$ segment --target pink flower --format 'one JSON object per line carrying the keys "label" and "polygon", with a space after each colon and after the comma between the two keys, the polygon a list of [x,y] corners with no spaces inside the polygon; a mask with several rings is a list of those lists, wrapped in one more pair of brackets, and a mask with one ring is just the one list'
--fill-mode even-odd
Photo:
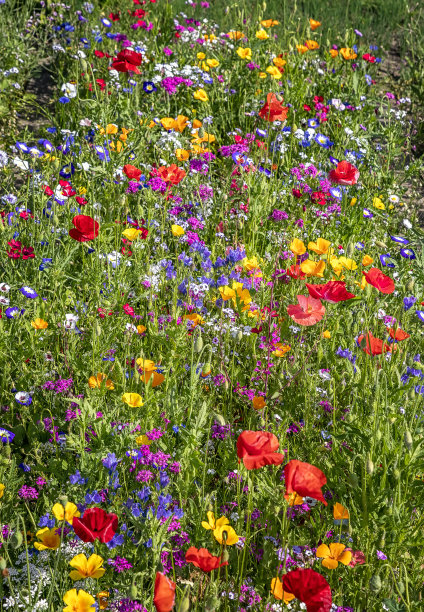
{"label": "pink flower", "polygon": [[290,317],[298,324],[304,326],[310,326],[314,325],[322,319],[325,313],[325,308],[319,299],[316,299],[309,296],[297,295],[298,304],[288,306],[287,311]]}

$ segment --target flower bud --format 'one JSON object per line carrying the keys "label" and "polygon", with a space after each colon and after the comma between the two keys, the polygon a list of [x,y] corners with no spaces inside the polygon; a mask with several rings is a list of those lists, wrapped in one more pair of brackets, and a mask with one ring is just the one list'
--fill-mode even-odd
{"label": "flower bud", "polygon": [[369,587],[372,592],[377,593],[381,590],[382,584],[379,575],[373,575],[369,583]]}
{"label": "flower bud", "polygon": [[4,557],[0,557],[0,570],[2,571],[6,569],[7,565],[6,560],[5,561]]}
{"label": "flower bud", "polygon": [[226,547],[222,555],[222,561],[224,562],[228,562],[229,560],[229,555],[228,550]]}
{"label": "flower bud", "polygon": [[405,585],[401,579],[399,582],[398,580],[397,586],[400,593],[403,594],[405,591]]}
{"label": "flower bud", "polygon": [[373,475],[374,471],[374,464],[370,457],[368,457],[366,463],[366,470],[369,475]]}
{"label": "flower bud", "polygon": [[194,349],[196,353],[200,353],[202,351],[203,347],[203,340],[201,336],[202,335],[198,335],[194,344]]}
{"label": "flower bud", "polygon": [[102,330],[101,326],[99,322],[96,322],[95,331],[97,337],[100,337]]}
{"label": "flower bud", "polygon": [[348,476],[348,480],[349,484],[353,487],[357,487],[359,482],[358,477],[355,473],[350,473]]}
{"label": "flower bud", "polygon": [[405,446],[409,452],[411,450],[413,442],[412,436],[409,430],[408,429],[405,433],[404,438],[404,442]]}
{"label": "flower bud", "polygon": [[220,600],[214,595],[209,597],[208,598],[205,603],[205,612],[213,612],[220,609]]}
{"label": "flower bud", "polygon": [[414,279],[410,279],[406,285],[407,290],[410,292],[412,292],[415,284]]}
{"label": "flower bud", "polygon": [[21,531],[16,531],[12,536],[10,539],[10,543],[11,545],[15,550],[19,548],[23,543],[23,536]]}
{"label": "flower bud", "polygon": [[395,468],[393,472],[393,476],[396,481],[400,479],[400,472],[398,468]]}
{"label": "flower bud", "polygon": [[375,244],[381,248],[387,249],[388,248],[387,245],[383,242],[379,241],[375,241]]}
{"label": "flower bud", "polygon": [[135,600],[137,599],[138,592],[137,587],[133,581],[130,587],[129,591],[129,595],[130,599],[134,601]]}
{"label": "flower bud", "polygon": [[275,94],[277,95],[275,96],[278,102],[282,102],[283,101],[283,97],[279,94]]}
{"label": "flower bud", "polygon": [[241,342],[243,338],[243,334],[241,330],[240,329],[237,333],[236,338],[238,342]]}
{"label": "flower bud", "polygon": [[182,599],[178,608],[178,612],[188,612],[190,608],[190,606],[189,587],[187,587],[187,588]]}
{"label": "flower bud", "polygon": [[381,430],[377,430],[375,437],[377,442],[379,442],[382,438],[382,434]]}

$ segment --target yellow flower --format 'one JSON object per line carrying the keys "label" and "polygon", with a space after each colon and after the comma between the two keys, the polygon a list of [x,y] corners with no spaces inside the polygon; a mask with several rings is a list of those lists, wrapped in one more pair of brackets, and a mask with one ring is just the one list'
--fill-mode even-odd
{"label": "yellow flower", "polygon": [[333,509],[333,515],[334,519],[339,520],[349,519],[349,513],[347,509],[341,504],[337,502],[334,506]]}
{"label": "yellow flower", "polygon": [[258,38],[260,40],[265,40],[269,39],[269,35],[267,33],[264,29],[259,29],[261,30],[256,31],[256,38]]}
{"label": "yellow flower", "polygon": [[277,66],[270,66],[266,68],[266,72],[274,79],[276,80],[282,78],[282,74],[278,68]]}
{"label": "yellow flower", "polygon": [[282,581],[278,577],[271,579],[271,592],[277,600],[282,600],[286,605],[296,597],[291,593],[284,591]]}
{"label": "yellow flower", "polygon": [[329,55],[330,54],[332,58],[334,58],[338,56],[338,50],[334,49],[330,49],[329,51]]}
{"label": "yellow flower", "polygon": [[213,530],[219,527],[229,524],[229,520],[224,516],[223,516],[216,520],[215,519],[214,513],[208,510],[207,514],[208,522],[204,521],[201,522],[202,527],[208,530]]}
{"label": "yellow flower", "polygon": [[274,65],[275,65],[280,68],[287,64],[286,60],[283,59],[279,57],[275,57],[273,60]]}
{"label": "yellow flower", "polygon": [[207,59],[206,62],[207,65],[212,68],[215,68],[219,66],[219,61],[215,59],[211,58],[213,59]]}
{"label": "yellow flower", "polygon": [[260,77],[258,78],[265,79],[267,77],[267,73],[265,72],[259,72],[258,76]]}
{"label": "yellow flower", "polygon": [[107,390],[113,390],[114,386],[113,382],[109,379],[108,380],[106,374],[102,373],[97,373],[96,377],[95,375],[91,376],[88,380],[88,384],[91,389],[97,388],[101,388],[102,383],[104,382]]}
{"label": "yellow flower", "polygon": [[356,270],[358,267],[355,261],[352,259],[343,256],[339,258],[339,262],[341,266],[348,270]]}
{"label": "yellow flower", "polygon": [[250,259],[246,257],[241,261],[241,264],[246,271],[250,271],[255,270],[259,268],[259,264],[256,256],[255,256],[251,258]]}
{"label": "yellow flower", "polygon": [[350,202],[350,206],[354,206],[356,204],[357,200],[357,198],[355,197],[353,197]]}
{"label": "yellow flower", "polygon": [[100,611],[101,610],[105,610],[108,606],[108,602],[107,600],[109,596],[109,592],[107,591],[101,591],[103,592],[99,592],[96,596],[98,601]]}
{"label": "yellow flower", "polygon": [[290,507],[291,507],[304,504],[304,498],[295,492],[294,492],[290,494],[285,494],[285,496],[284,496]]}
{"label": "yellow flower", "polygon": [[117,133],[118,131],[118,126],[115,124],[108,124],[106,127],[106,134],[111,135],[113,135]]}
{"label": "yellow flower", "polygon": [[82,590],[71,589],[64,594],[63,600],[66,605],[62,612],[90,612],[94,603],[95,603],[95,599],[88,593]]}
{"label": "yellow flower", "polygon": [[133,241],[137,239],[141,232],[141,230],[133,228],[128,228],[122,232],[122,235],[127,239],[131,241]]}
{"label": "yellow flower", "polygon": [[80,196],[81,195],[85,195],[87,192],[87,188],[81,186],[78,190]]}
{"label": "yellow flower", "polygon": [[273,27],[271,26],[279,25],[279,21],[270,19],[266,20],[262,20],[260,23],[263,27],[268,28]]}
{"label": "yellow flower", "polygon": [[318,27],[322,25],[321,22],[318,21],[311,18],[309,20],[310,27],[312,31],[315,31]]}
{"label": "yellow flower", "polygon": [[240,31],[231,31],[227,33],[227,35],[230,39],[231,40],[240,40],[245,35]]}
{"label": "yellow flower", "polygon": [[319,48],[319,43],[313,40],[306,40],[305,42],[305,46],[310,50],[315,50]]}
{"label": "yellow flower", "polygon": [[137,393],[125,393],[122,397],[122,401],[131,407],[140,407],[144,405],[142,397]]}
{"label": "yellow flower", "polygon": [[266,404],[266,403],[263,397],[259,396],[255,396],[252,401],[253,407],[256,410],[260,410],[264,408]]}
{"label": "yellow flower", "polygon": [[191,329],[193,329],[199,324],[203,324],[204,320],[200,314],[196,313],[192,313],[187,315],[183,315],[182,319],[186,321],[190,321],[191,323]]}
{"label": "yellow flower", "polygon": [[306,248],[303,242],[296,238],[293,240],[290,245],[290,249],[294,254],[298,256],[302,255],[306,252]]}
{"label": "yellow flower", "polygon": [[198,54],[197,52],[197,59],[202,60],[203,60],[207,57],[206,56],[203,52],[199,52]]}
{"label": "yellow flower", "polygon": [[172,118],[166,117],[168,118],[162,118],[160,121],[162,125],[166,130],[170,130],[173,129],[174,124],[175,120]]}
{"label": "yellow flower", "polygon": [[284,345],[281,343],[275,343],[274,346],[276,350],[272,352],[273,355],[278,357],[282,357],[286,353],[290,351],[292,346],[288,345]]}
{"label": "yellow flower", "polygon": [[48,322],[44,320],[41,318],[36,318],[35,320],[31,322],[32,327],[36,329],[36,330],[45,329],[48,327]]}
{"label": "yellow flower", "polygon": [[251,60],[252,54],[252,52],[250,48],[245,48],[239,47],[236,52],[238,56],[242,59],[244,59]]}
{"label": "yellow flower", "polygon": [[331,337],[331,332],[330,334],[329,330],[325,330],[322,335],[324,339],[330,339]]}
{"label": "yellow flower", "polygon": [[59,521],[65,521],[72,525],[74,517],[80,517],[80,513],[76,505],[71,502],[67,502],[64,508],[62,504],[58,503],[55,504],[52,509],[52,512],[55,518]]}
{"label": "yellow flower", "polygon": [[234,305],[237,306],[237,299],[246,306],[251,303],[251,298],[250,294],[248,290],[243,288],[243,284],[238,282],[233,282],[232,288],[227,286],[219,287],[218,289],[224,302],[231,299]]}
{"label": "yellow flower", "polygon": [[174,224],[171,227],[171,231],[173,235],[173,236],[177,237],[181,236],[185,234],[185,232],[184,228],[178,225]]}
{"label": "yellow flower", "polygon": [[314,276],[322,278],[325,268],[325,262],[321,260],[317,262],[312,260],[308,259],[301,263],[301,271],[308,276]]}
{"label": "yellow flower", "polygon": [[342,271],[343,267],[341,263],[337,257],[333,256],[330,259],[330,264],[332,267],[337,276],[339,276]]}
{"label": "yellow flower", "polygon": [[345,565],[349,564],[352,558],[352,554],[351,551],[345,551],[346,546],[344,544],[336,543],[331,543],[329,547],[325,544],[321,544],[318,548],[315,555],[319,558],[323,558],[322,565],[328,569],[337,569],[339,562]]}
{"label": "yellow flower", "polygon": [[72,580],[77,580],[89,578],[97,579],[103,576],[106,570],[102,566],[103,562],[103,558],[96,554],[92,554],[88,559],[84,554],[78,554],[69,563],[71,567],[76,568],[68,574]]}
{"label": "yellow flower", "polygon": [[146,330],[147,328],[143,325],[138,325],[137,328],[137,333],[139,334],[143,334]]}
{"label": "yellow flower", "polygon": [[364,255],[363,259],[362,260],[362,265],[363,267],[367,267],[373,263],[373,258],[368,255]]}
{"label": "yellow flower", "polygon": [[190,156],[190,152],[187,150],[180,148],[178,148],[175,152],[176,158],[177,156],[178,161],[186,161]]}
{"label": "yellow flower", "polygon": [[57,532],[57,528],[50,529],[46,527],[37,532],[36,535],[40,542],[35,542],[34,545],[37,550],[44,550],[48,549],[55,550],[60,547],[60,537]]}
{"label": "yellow flower", "polygon": [[372,203],[372,205],[376,208],[380,210],[385,210],[385,206],[381,199],[378,197],[374,197]]}
{"label": "yellow flower", "polygon": [[193,97],[197,100],[204,102],[208,101],[208,97],[204,89],[198,89],[193,93]]}
{"label": "yellow flower", "polygon": [[184,131],[187,126],[189,118],[186,116],[182,115],[178,115],[173,124],[173,129],[178,132],[181,133]]}
{"label": "yellow flower", "polygon": [[239,537],[234,530],[230,525],[227,524],[225,525],[218,526],[214,529],[213,534],[215,538],[221,545],[225,544],[230,546],[235,544],[239,541]]}
{"label": "yellow flower", "polygon": [[204,132],[203,136],[200,137],[197,130],[197,132],[193,134],[193,136],[192,143],[198,145],[204,143],[212,143],[216,140],[215,136],[206,132]]}
{"label": "yellow flower", "polygon": [[322,238],[318,238],[316,242],[309,242],[308,245],[308,250],[311,250],[320,255],[326,254],[331,243],[331,242]]}
{"label": "yellow flower", "polygon": [[137,364],[139,368],[143,369],[143,371],[147,372],[151,372],[156,371],[156,366],[154,361],[141,358],[136,359],[136,364]]}
{"label": "yellow flower", "polygon": [[5,489],[5,485],[1,483],[0,484],[0,500],[3,497]]}
{"label": "yellow flower", "polygon": [[357,55],[353,49],[351,48],[341,48],[340,51],[340,53],[345,60],[352,60],[356,59]]}
{"label": "yellow flower", "polygon": [[143,434],[143,435],[137,437],[136,439],[136,443],[141,446],[141,445],[145,445],[149,446],[152,442],[147,436],[148,435]]}

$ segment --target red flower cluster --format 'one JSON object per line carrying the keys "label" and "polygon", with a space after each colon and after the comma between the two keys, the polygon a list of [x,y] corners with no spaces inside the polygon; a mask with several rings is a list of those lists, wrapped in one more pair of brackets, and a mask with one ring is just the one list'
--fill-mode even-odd
{"label": "red flower cluster", "polygon": [[9,258],[16,259],[22,258],[24,260],[31,259],[35,258],[34,249],[35,248],[31,247],[22,246],[22,243],[13,239],[7,243],[10,248],[7,252]]}
{"label": "red flower cluster", "polygon": [[330,281],[324,284],[312,284],[306,283],[309,294],[313,298],[323,300],[333,304],[341,301],[345,301],[356,297],[354,294],[347,292],[344,281]]}
{"label": "red flower cluster", "polygon": [[135,74],[140,74],[139,66],[141,65],[142,61],[142,55],[134,51],[126,49],[118,53],[117,57],[113,61],[111,67],[113,69],[123,73],[132,72]]}
{"label": "red flower cluster", "polygon": [[69,235],[75,240],[79,242],[84,242],[94,240],[98,235],[99,230],[99,226],[98,222],[91,217],[86,215],[76,215],[72,220],[73,226],[75,227],[69,230]]}
{"label": "red flower cluster", "polygon": [[383,340],[374,337],[370,331],[366,335],[362,335],[358,337],[358,345],[369,355],[380,355],[386,352],[391,352],[391,348],[388,344],[383,342]]}
{"label": "red flower cluster", "polygon": [[268,465],[280,465],[284,459],[284,454],[276,452],[279,447],[279,442],[277,437],[272,433],[264,431],[249,431],[245,430],[239,436],[237,442],[237,454],[239,459],[242,459],[245,466],[248,470],[255,469]]}
{"label": "red flower cluster", "polygon": [[363,53],[362,59],[370,63],[376,63],[376,57],[368,53],[364,54]]}
{"label": "red flower cluster", "polygon": [[265,104],[259,112],[259,116],[265,120],[271,122],[277,121],[282,121],[286,120],[288,111],[288,107],[283,107],[281,103],[284,100],[279,101],[274,93],[269,93],[267,96],[267,100]]}
{"label": "red flower cluster", "polygon": [[86,509],[82,518],[74,517],[72,525],[77,536],[84,542],[94,542],[97,538],[101,543],[106,543],[110,541],[116,533],[118,526],[118,519],[117,515],[112,513],[108,514],[103,509],[96,507]]}
{"label": "red flower cluster", "polygon": [[176,164],[172,164],[168,167],[164,166],[159,167],[157,171],[157,175],[165,182],[173,185],[177,185],[186,175],[185,169],[179,168]]}
{"label": "red flower cluster", "polygon": [[332,182],[342,185],[353,185],[357,183],[359,176],[359,170],[348,162],[344,160],[338,163],[337,167],[329,172],[329,177]]}

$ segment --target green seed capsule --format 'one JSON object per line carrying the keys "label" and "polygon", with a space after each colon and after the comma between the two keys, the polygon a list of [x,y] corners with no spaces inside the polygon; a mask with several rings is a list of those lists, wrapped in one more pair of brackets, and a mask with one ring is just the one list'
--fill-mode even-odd
{"label": "green seed capsule", "polygon": [[358,476],[354,473],[350,473],[352,474],[349,474],[348,479],[349,484],[353,487],[357,487],[359,482]]}
{"label": "green seed capsule", "polygon": [[1,571],[5,570],[7,566],[6,561],[3,557],[0,557],[0,569]]}
{"label": "green seed capsule", "polygon": [[129,590],[130,599],[134,601],[135,600],[136,600],[138,595],[138,591],[137,587],[133,581]]}
{"label": "green seed capsule", "polygon": [[393,476],[396,481],[400,479],[400,473],[399,469],[396,468],[393,472]]}
{"label": "green seed capsule", "polygon": [[190,599],[188,589],[187,591],[180,603],[179,607],[178,608],[178,612],[188,612],[190,608]]}
{"label": "green seed capsule", "polygon": [[12,546],[15,550],[19,548],[23,543],[23,536],[21,532],[22,531],[16,531],[12,536],[10,539],[10,542]]}
{"label": "green seed capsule", "polygon": [[220,600],[215,596],[209,596],[205,603],[205,612],[213,612],[220,609]]}
{"label": "green seed capsule", "polygon": [[369,584],[370,590],[374,592],[374,593],[378,593],[381,589],[382,585],[379,575],[374,575],[370,580]]}
{"label": "green seed capsule", "polygon": [[379,241],[375,241],[375,244],[380,247],[383,248],[387,249],[388,248],[386,244],[383,242]]}
{"label": "green seed capsule", "polygon": [[412,435],[408,429],[405,433],[404,438],[404,442],[405,446],[409,452],[411,450],[413,443]]}
{"label": "green seed capsule", "polygon": [[399,592],[402,594],[405,592],[405,584],[400,580],[397,584]]}
{"label": "green seed capsule", "polygon": [[409,292],[411,292],[414,288],[414,283],[415,285],[414,279],[410,279],[407,284],[406,287]]}
{"label": "green seed capsule", "polygon": [[369,475],[373,475],[374,471],[374,464],[369,456],[366,462],[366,470]]}
{"label": "green seed capsule", "polygon": [[196,353],[200,353],[202,351],[203,347],[203,340],[201,336],[202,335],[199,335],[196,340],[194,345],[194,349]]}

